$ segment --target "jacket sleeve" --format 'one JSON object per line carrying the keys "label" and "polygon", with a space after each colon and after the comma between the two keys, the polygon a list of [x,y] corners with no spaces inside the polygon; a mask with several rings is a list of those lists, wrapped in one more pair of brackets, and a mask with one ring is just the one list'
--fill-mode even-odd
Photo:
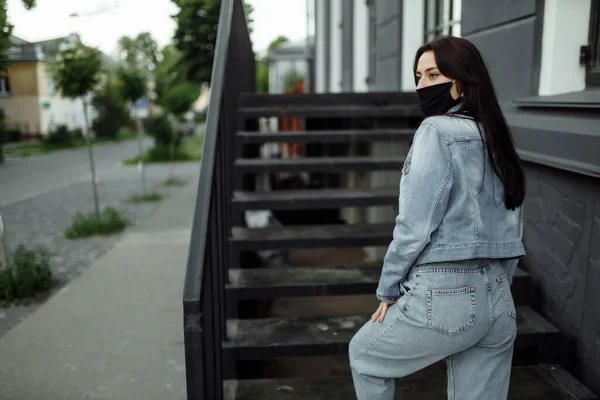
{"label": "jacket sleeve", "polygon": [[379,300],[393,303],[393,298],[397,299],[400,295],[399,285],[404,279],[411,266],[431,239],[431,235],[439,226],[446,211],[453,178],[452,159],[450,149],[446,144],[443,134],[431,124],[423,122],[415,134],[410,163],[403,171],[402,192],[399,201],[399,209],[393,232],[393,239],[387,250],[379,283],[376,294]]}

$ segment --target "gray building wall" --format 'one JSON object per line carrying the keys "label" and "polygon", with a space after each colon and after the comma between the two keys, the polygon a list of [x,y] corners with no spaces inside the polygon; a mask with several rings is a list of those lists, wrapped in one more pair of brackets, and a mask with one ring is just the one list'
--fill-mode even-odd
{"label": "gray building wall", "polygon": [[374,55],[375,59],[374,70],[370,78],[370,91],[391,91],[400,90],[401,69],[402,59],[402,0],[372,0],[369,7],[375,7],[376,19],[372,22],[376,23],[374,43],[370,43],[370,46],[375,46],[375,50]]}
{"label": "gray building wall", "polygon": [[[589,126],[591,115],[573,114],[568,117],[552,109],[542,108],[535,111],[522,111],[517,115],[507,114],[518,150],[531,159],[523,162],[527,178],[525,209],[524,240],[527,252],[522,266],[532,274],[535,285],[535,307],[560,329],[567,345],[562,364],[591,389],[600,394],[600,303],[597,296],[600,291],[600,179],[577,172],[576,166],[595,164],[588,157],[593,148],[600,148],[600,139]],[[513,100],[537,94],[539,86],[543,13],[544,0],[462,0],[462,36],[472,41],[481,52],[491,73],[499,99],[507,106]],[[552,124],[547,121],[551,114],[562,120]]]}
{"label": "gray building wall", "polygon": [[462,0],[462,36],[475,44],[482,54],[494,81],[495,87],[500,100],[509,100],[538,93],[540,68],[542,24],[543,18],[543,0]]}
{"label": "gray building wall", "polygon": [[528,187],[525,205],[525,217],[524,240],[527,252],[524,262],[525,268],[532,274],[536,289],[535,306],[560,329],[567,345],[563,365],[595,392],[600,394],[600,343],[597,336],[600,331],[600,302],[598,298],[600,291],[600,181],[596,178],[530,163],[525,163]]}

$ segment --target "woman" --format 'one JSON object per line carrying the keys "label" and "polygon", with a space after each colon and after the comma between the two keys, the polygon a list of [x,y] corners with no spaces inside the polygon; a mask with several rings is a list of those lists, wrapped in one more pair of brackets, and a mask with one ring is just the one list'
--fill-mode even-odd
{"label": "woman", "polygon": [[507,398],[514,340],[517,332],[515,310],[510,287],[518,259],[525,255],[522,239],[522,206],[525,190],[524,175],[507,125],[496,97],[489,73],[479,52],[473,44],[462,38],[446,37],[422,46],[416,53],[414,70],[420,109],[426,117],[415,134],[414,141],[404,164],[400,186],[399,209],[392,241],[386,254],[377,292],[381,304],[367,324],[355,335],[348,348],[356,393],[359,400],[394,399],[394,378],[409,375],[440,360],[446,360],[448,372],[448,399],[483,399],[498,400]]}

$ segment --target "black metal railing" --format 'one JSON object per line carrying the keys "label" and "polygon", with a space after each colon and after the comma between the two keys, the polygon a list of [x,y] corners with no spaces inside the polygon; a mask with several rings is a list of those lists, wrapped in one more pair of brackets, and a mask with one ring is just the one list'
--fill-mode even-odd
{"label": "black metal railing", "polygon": [[237,123],[236,110],[240,93],[255,91],[254,59],[242,0],[222,0],[211,81],[211,96],[208,108],[206,128],[194,218],[184,285],[183,302],[187,400],[219,400],[223,398],[223,367],[222,344],[226,334],[225,325],[225,286],[230,255],[228,238],[231,230],[231,200],[234,178],[233,170],[235,134]]}

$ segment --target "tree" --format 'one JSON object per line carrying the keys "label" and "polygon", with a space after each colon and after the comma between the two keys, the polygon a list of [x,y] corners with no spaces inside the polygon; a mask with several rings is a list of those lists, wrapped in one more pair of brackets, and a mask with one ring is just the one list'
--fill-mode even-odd
{"label": "tree", "polygon": [[[186,79],[196,83],[209,82],[211,77],[220,11],[220,0],[172,0],[181,10],[173,17],[177,24],[174,39],[175,46],[182,52],[182,63],[186,66]],[[253,7],[245,3],[244,9],[249,26],[251,29]]]}
{"label": "tree", "polygon": [[81,98],[84,106],[85,134],[89,153],[92,185],[94,194],[94,202],[96,217],[100,220],[100,215],[96,182],[94,161],[92,145],[88,128],[89,127],[88,116],[88,96],[97,87],[101,80],[102,62],[102,53],[97,49],[85,46],[78,40],[73,46],[57,53],[53,61],[49,61],[49,69],[55,82],[56,87],[63,97],[73,99]]}
{"label": "tree", "polygon": [[97,115],[93,122],[93,130],[97,136],[116,139],[120,130],[127,122],[129,117],[124,100],[121,95],[120,88],[117,84],[115,77],[108,79],[103,88],[95,93],[93,100],[93,105]]}
{"label": "tree", "polygon": [[118,76],[121,87],[121,92],[123,99],[129,102],[133,102],[147,94],[147,79],[143,70],[133,67],[120,66],[118,70]]}
{"label": "tree", "polygon": [[170,112],[179,117],[189,111],[193,103],[197,100],[200,93],[199,87],[189,82],[185,82],[173,87],[165,94],[164,105]]}
{"label": "tree", "polygon": [[[9,59],[7,54],[7,50],[11,47],[11,39],[12,31],[14,26],[8,22],[7,7],[6,0],[0,0],[0,71],[4,71],[7,67],[9,63]],[[36,0],[23,0],[23,4],[27,10],[35,7]]]}
{"label": "tree", "polygon": [[164,98],[169,88],[173,87],[185,82],[186,74],[185,67],[181,64],[182,54],[173,44],[168,44],[161,51],[161,56],[154,72],[155,86],[154,90],[156,94],[156,102],[161,105],[164,105]]}
{"label": "tree", "polygon": [[256,66],[255,70],[256,78],[256,89],[258,93],[268,93],[269,89],[269,67],[268,62],[266,58],[261,58],[256,61]]}
{"label": "tree", "polygon": [[158,45],[149,32],[144,32],[133,38],[125,36],[120,38],[118,43],[120,59],[130,68],[145,70],[148,74],[152,74],[158,62]]}

